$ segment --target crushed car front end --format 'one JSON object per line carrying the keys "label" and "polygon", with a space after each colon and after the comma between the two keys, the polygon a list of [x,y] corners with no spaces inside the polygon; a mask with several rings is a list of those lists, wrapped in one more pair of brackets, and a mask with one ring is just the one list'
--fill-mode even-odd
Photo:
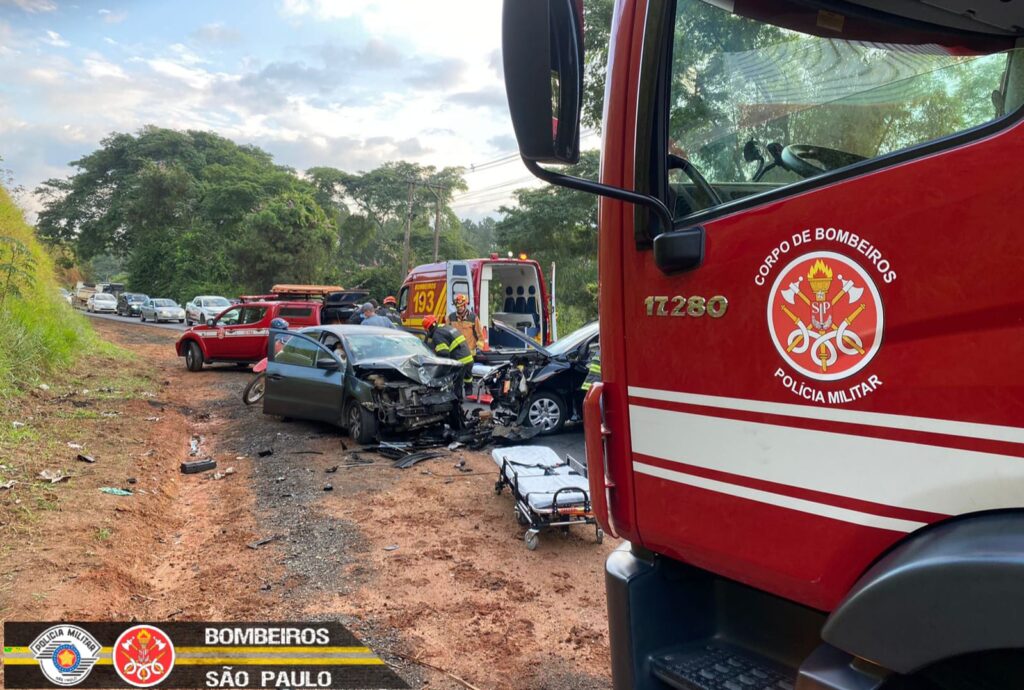
{"label": "crushed car front end", "polygon": [[381,429],[395,433],[408,432],[439,424],[457,422],[461,417],[459,390],[462,366],[455,362],[426,355],[413,357],[393,358],[362,362],[353,366],[355,375],[350,392],[359,403],[375,414]]}

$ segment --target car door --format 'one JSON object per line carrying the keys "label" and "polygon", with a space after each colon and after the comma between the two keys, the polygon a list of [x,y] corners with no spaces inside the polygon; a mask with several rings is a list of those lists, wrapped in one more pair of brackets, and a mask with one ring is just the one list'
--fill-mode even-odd
{"label": "car door", "polygon": [[234,357],[240,361],[257,361],[264,356],[266,337],[268,332],[266,320],[268,308],[264,306],[241,306],[224,313],[218,320],[237,310],[241,310],[236,325],[225,326],[225,340],[229,341]]}
{"label": "car door", "polygon": [[270,329],[267,352],[268,362],[266,373],[267,377],[263,413],[306,419],[329,421],[335,423],[339,422],[345,373],[341,360],[311,337],[293,332]]}
{"label": "car door", "polygon": [[210,335],[207,336],[206,343],[208,348],[209,356],[216,359],[232,360],[240,356],[240,346],[238,340],[245,335],[239,328],[239,324],[242,314],[242,307],[236,307],[226,311],[217,318],[212,325]]}

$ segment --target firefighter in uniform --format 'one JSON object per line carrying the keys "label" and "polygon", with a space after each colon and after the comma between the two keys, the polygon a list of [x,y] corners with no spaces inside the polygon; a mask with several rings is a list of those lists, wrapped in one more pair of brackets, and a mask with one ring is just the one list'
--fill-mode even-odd
{"label": "firefighter in uniform", "polygon": [[[473,353],[466,342],[465,336],[453,327],[437,323],[437,318],[431,314],[423,318],[422,324],[427,336],[426,343],[439,356],[448,358],[463,364],[463,383],[469,386],[472,382]],[[464,391],[460,390],[460,399]]]}
{"label": "firefighter in uniform", "polygon": [[598,343],[595,343],[592,349],[590,362],[588,364],[588,373],[581,387],[584,392],[588,392],[594,383],[601,381],[600,347]]}
{"label": "firefighter in uniform", "polygon": [[455,311],[448,315],[447,322],[464,336],[470,351],[474,353],[481,349],[487,350],[487,343],[484,337],[479,318],[474,312],[468,308],[468,297],[463,294],[459,294],[454,297]]}
{"label": "firefighter in uniform", "polygon": [[402,320],[397,308],[397,301],[395,297],[389,295],[383,299],[382,306],[377,312],[378,314],[387,318],[393,322],[397,326],[402,326]]}

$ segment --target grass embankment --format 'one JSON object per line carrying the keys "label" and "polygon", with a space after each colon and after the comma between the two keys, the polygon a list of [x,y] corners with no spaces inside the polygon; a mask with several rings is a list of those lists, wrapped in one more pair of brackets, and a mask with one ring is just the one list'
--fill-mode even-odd
{"label": "grass embankment", "polygon": [[84,317],[74,312],[58,293],[52,260],[25,221],[22,213],[4,190],[0,187],[0,297],[4,300],[0,304],[0,412],[11,404],[11,400],[27,387],[39,383],[41,379],[69,366],[77,354],[89,348],[105,347],[95,336]]}

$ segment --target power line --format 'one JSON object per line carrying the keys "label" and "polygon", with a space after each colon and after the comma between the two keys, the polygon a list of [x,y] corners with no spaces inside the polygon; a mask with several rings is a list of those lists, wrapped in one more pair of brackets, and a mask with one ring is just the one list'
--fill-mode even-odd
{"label": "power line", "polygon": [[[514,151],[491,160],[478,164],[471,164],[466,167],[466,175],[495,168],[520,160],[520,155],[518,151]],[[589,128],[580,132],[580,138],[582,139],[596,133],[597,129]]]}

